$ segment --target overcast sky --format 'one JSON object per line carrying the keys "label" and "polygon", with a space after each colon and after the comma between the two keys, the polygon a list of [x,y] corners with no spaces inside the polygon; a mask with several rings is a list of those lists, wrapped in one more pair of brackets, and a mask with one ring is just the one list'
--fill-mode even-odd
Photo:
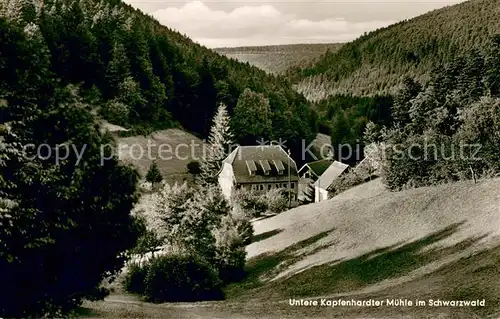
{"label": "overcast sky", "polygon": [[431,10],[458,3],[465,0],[355,0],[329,0],[317,1],[278,0],[274,1],[256,0],[147,0],[124,0],[130,4],[153,16],[165,25],[187,35],[195,41],[211,48],[222,47],[306,43],[346,42],[354,39],[366,32],[409,18],[422,14]]}

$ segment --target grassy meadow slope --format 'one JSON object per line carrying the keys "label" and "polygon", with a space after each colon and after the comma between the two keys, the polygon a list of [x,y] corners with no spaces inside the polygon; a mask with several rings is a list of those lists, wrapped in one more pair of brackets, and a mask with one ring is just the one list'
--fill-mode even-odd
{"label": "grassy meadow slope", "polygon": [[472,0],[464,3],[446,7],[366,34],[352,42],[345,44],[337,51],[322,56],[313,66],[294,71],[289,74],[299,91],[303,93],[311,100],[317,100],[332,94],[352,93],[359,95],[368,95],[395,92],[405,75],[413,77],[425,82],[430,71],[439,64],[450,60],[457,55],[462,54],[473,48],[482,49],[493,35],[500,33],[500,3],[495,0]]}
{"label": "grassy meadow slope", "polygon": [[[179,129],[167,129],[169,130],[158,131],[146,136],[137,136],[118,138],[118,150],[120,160],[127,164],[131,164],[136,167],[143,179],[155,158],[165,181],[171,184],[175,182],[192,181],[192,176],[188,173],[187,164],[191,161],[201,158],[203,153],[203,141],[195,136]],[[148,149],[150,149],[151,156],[148,155]]]}
{"label": "grassy meadow slope", "polygon": [[328,51],[335,52],[340,48],[342,44],[295,44],[291,45],[262,46],[248,47],[222,48],[213,49],[218,53],[225,56],[239,61],[243,63],[248,63],[269,73],[277,74],[281,74],[291,67],[305,66],[311,64]]}
{"label": "grassy meadow slope", "polygon": [[[352,189],[328,201],[293,209],[275,217],[255,222],[256,235],[253,242],[247,249],[249,256],[247,269],[249,275],[246,281],[227,287],[227,301],[211,303],[150,305],[119,296],[111,296],[106,302],[86,304],[84,317],[139,317],[158,318],[162,317],[191,318],[306,318],[321,317],[366,318],[498,318],[500,309],[500,178],[481,181],[477,184],[467,182],[415,189],[394,193],[386,191],[378,179]],[[380,300],[399,298],[414,300],[444,299],[449,300],[486,300],[486,307],[290,307],[287,298],[305,298],[314,299],[319,297],[365,300],[370,298]]]}

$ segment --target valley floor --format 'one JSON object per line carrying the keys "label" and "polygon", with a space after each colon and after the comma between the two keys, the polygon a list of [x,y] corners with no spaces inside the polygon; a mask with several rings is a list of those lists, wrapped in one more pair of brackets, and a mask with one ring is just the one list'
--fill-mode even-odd
{"label": "valley floor", "polygon": [[[255,222],[256,235],[253,243],[247,247],[249,258],[247,269],[249,276],[244,282],[229,286],[226,291],[227,301],[184,304],[166,304],[156,305],[144,303],[132,296],[114,294],[103,302],[84,304],[80,315],[87,318],[348,318],[498,318],[500,314],[500,178],[477,183],[468,182],[416,189],[398,193],[387,193],[378,180],[359,186],[329,201],[296,208],[274,217]],[[395,300],[412,301],[414,305],[369,307],[357,306],[331,307],[323,306],[289,306],[289,298],[320,301],[321,297],[331,300]],[[484,300],[485,306],[430,307],[430,299],[467,301]],[[415,306],[416,299],[427,302],[425,306]]]}

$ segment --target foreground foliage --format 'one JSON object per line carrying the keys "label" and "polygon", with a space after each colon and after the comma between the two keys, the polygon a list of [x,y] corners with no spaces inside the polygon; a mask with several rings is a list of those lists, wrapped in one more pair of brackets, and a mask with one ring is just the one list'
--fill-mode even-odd
{"label": "foreground foliage", "polygon": [[157,302],[169,301],[176,302],[187,302],[223,299],[223,294],[221,290],[221,282],[215,269],[205,261],[196,256],[190,255],[169,255],[155,258],[149,266],[144,281],[144,295],[148,301]]}
{"label": "foreground foliage", "polygon": [[113,146],[112,138],[101,134],[94,121],[90,106],[80,98],[76,87],[58,83],[50,70],[50,55],[37,28],[26,33],[0,18],[0,124],[4,129],[1,134],[0,163],[0,317],[59,317],[68,314],[85,299],[100,299],[106,295],[106,291],[98,287],[104,278],[113,278],[123,266],[127,258],[126,251],[135,246],[139,231],[130,213],[136,198],[137,173],[130,168],[121,166],[111,152],[112,147],[100,148],[104,145]]}
{"label": "foreground foliage", "polygon": [[[157,302],[166,301],[192,301],[224,298],[216,292],[225,284],[241,280],[245,274],[243,270],[246,258],[245,246],[249,243],[253,235],[253,229],[247,216],[231,206],[223,196],[218,186],[205,184],[201,187],[190,187],[186,184],[170,186],[166,183],[161,190],[153,195],[152,200],[155,203],[153,209],[146,214],[145,219],[147,229],[139,242],[145,246],[134,249],[140,258],[135,260],[129,265],[124,286],[128,291],[141,294],[148,300]],[[192,263],[185,262],[192,259]]]}

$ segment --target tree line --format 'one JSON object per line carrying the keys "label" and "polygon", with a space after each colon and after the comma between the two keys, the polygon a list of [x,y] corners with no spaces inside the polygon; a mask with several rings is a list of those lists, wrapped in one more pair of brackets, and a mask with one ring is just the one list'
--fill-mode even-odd
{"label": "tree line", "polygon": [[404,79],[404,87],[394,98],[391,125],[379,126],[371,124],[365,134],[367,141],[385,144],[385,164],[384,181],[390,189],[395,190],[461,180],[476,180],[483,177],[491,177],[500,173],[500,36],[494,36],[484,53],[475,49],[435,69],[432,73],[430,81],[424,85],[410,78]]}

